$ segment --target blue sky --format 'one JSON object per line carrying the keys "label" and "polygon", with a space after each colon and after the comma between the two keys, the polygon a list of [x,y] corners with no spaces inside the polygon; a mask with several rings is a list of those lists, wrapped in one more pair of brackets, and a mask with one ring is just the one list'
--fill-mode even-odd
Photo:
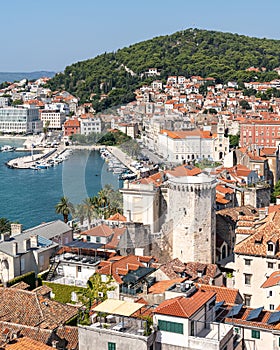
{"label": "blue sky", "polygon": [[18,0],[6,1],[1,2],[1,44],[0,71],[9,72],[44,70],[63,71],[67,65],[93,57],[106,51],[110,52],[129,45],[158,36],[168,34],[191,27],[237,33],[264,38],[280,39],[279,23],[280,5],[280,0],[237,0],[233,1],[219,0],[111,0],[104,1],[96,0]]}

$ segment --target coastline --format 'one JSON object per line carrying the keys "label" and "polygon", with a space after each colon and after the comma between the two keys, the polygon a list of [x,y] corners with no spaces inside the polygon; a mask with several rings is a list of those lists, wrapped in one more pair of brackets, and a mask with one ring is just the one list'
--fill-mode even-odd
{"label": "coastline", "polygon": [[4,135],[0,135],[0,141],[2,138],[3,140],[6,139],[14,140],[12,139],[18,140],[23,139],[21,140],[26,140],[30,138],[30,136],[18,136]]}

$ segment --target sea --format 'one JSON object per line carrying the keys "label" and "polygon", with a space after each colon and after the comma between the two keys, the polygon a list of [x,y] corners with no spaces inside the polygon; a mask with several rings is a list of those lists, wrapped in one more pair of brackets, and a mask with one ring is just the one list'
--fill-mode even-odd
{"label": "sea", "polygon": [[[62,216],[55,213],[55,205],[59,202],[61,197],[65,196],[75,205],[80,203],[86,198],[95,195],[107,184],[111,184],[114,189],[118,189],[121,185],[118,179],[118,175],[108,171],[107,165],[101,157],[99,151],[79,150],[75,150],[68,159],[56,166],[41,170],[19,169],[10,169],[4,164],[11,159],[31,154],[27,152],[0,152],[0,218],[4,217],[13,222],[18,222],[22,224],[24,229],[30,228],[45,222],[59,219],[63,220]],[[0,147],[4,145],[9,145],[19,147],[23,145],[24,140],[6,139],[0,139]]]}

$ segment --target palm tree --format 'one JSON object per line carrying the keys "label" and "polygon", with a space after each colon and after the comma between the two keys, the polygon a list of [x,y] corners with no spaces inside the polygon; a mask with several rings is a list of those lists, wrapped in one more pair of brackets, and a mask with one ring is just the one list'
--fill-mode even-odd
{"label": "palm tree", "polygon": [[85,216],[84,204],[83,206],[83,204],[79,204],[73,209],[75,209],[73,214],[71,214],[75,217],[73,218],[78,218],[81,225],[83,225],[84,220]]}
{"label": "palm tree", "polygon": [[10,221],[6,218],[2,217],[1,219],[0,217],[0,233],[10,232],[10,228],[11,224]]}
{"label": "palm tree", "polygon": [[95,208],[92,202],[92,198],[88,197],[89,198],[84,199],[82,204],[83,208],[84,214],[88,221],[88,229],[90,229],[90,225],[92,217],[95,211]]}
{"label": "palm tree", "polygon": [[73,211],[74,213],[74,208],[73,204],[69,201],[67,197],[63,196],[65,197],[61,197],[60,202],[55,206],[55,210],[57,214],[62,214],[64,219],[64,222],[67,223],[68,221],[68,217]]}

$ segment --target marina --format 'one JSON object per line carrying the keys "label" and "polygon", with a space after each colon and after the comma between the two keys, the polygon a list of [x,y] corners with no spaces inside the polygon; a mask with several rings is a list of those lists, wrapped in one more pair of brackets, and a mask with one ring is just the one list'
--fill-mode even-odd
{"label": "marina", "polygon": [[[74,205],[81,203],[87,197],[95,195],[107,184],[111,184],[115,189],[119,188],[120,184],[117,174],[107,171],[107,164],[100,156],[99,151],[93,151],[81,149],[73,151],[67,160],[58,165],[38,170],[31,170],[27,168],[21,170],[8,168],[5,164],[13,158],[30,156],[30,151],[26,152],[0,152],[0,176],[1,180],[0,193],[0,217],[6,217],[13,221],[23,224],[24,228],[28,228],[48,221],[61,219],[61,216],[56,214],[54,208],[62,196],[67,196]],[[22,141],[6,140],[0,140],[0,147],[5,144],[9,144],[18,148],[22,147]]]}

